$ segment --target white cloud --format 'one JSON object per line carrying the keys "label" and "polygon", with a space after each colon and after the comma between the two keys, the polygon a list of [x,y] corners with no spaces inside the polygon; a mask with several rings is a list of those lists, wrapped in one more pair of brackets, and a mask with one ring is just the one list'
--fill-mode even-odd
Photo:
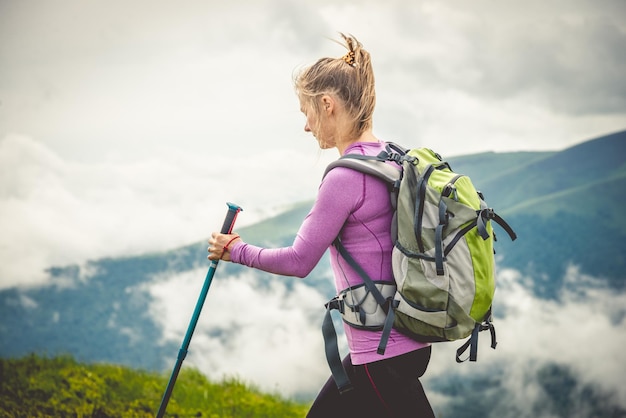
{"label": "white cloud", "polygon": [[[522,277],[515,271],[503,271],[499,278],[498,301],[500,315],[496,315],[498,345],[496,351],[489,348],[489,335],[481,335],[477,362],[457,364],[453,357],[461,342],[434,344],[431,363],[423,381],[432,403],[442,410],[450,399],[431,389],[430,382],[451,375],[492,375],[500,382],[498,399],[503,399],[502,404],[494,405],[494,416],[549,416],[549,408],[555,400],[545,393],[538,379],[538,373],[552,363],[567,368],[573,374],[577,386],[570,395],[576,397],[590,387],[607,401],[626,409],[626,391],[621,383],[626,367],[622,359],[622,349],[625,343],[626,296],[603,288],[600,281],[580,274],[574,267],[568,273],[569,286],[563,290],[559,301],[538,299],[522,283]],[[216,274],[190,347],[190,354],[185,363],[195,366],[212,378],[234,375],[265,390],[276,391],[286,396],[303,395],[313,396],[323,383],[329,372],[323,353],[320,322],[324,297],[297,279],[274,276],[264,285],[252,271],[237,277],[221,277]],[[200,269],[175,275],[165,274],[146,289],[154,299],[150,313],[163,328],[163,339],[181,344],[207,271]],[[571,400],[572,404],[580,404],[580,417],[585,416],[585,397]],[[287,290],[287,283],[294,280],[293,290]]]}
{"label": "white cloud", "polygon": [[[307,285],[297,282],[288,290],[286,281],[299,279],[276,277],[266,285],[261,284],[256,275],[246,274],[236,277],[220,277],[217,271],[213,280],[189,348],[189,355],[184,364],[194,366],[213,379],[236,376],[269,392],[281,393],[285,396],[307,395],[314,396],[330,373],[324,357],[321,331],[321,314],[325,300],[322,295]],[[164,275],[146,289],[155,300],[151,306],[151,314],[163,328],[163,339],[181,345],[191,320],[193,311],[202,287],[206,271],[199,269],[171,276]],[[172,365],[176,362],[172,356]]]}
{"label": "white cloud", "polygon": [[[71,264],[84,264],[87,260],[110,256],[130,255],[170,249],[209,237],[211,232],[220,228],[227,210],[226,201],[242,205],[244,211],[238,219],[237,227],[249,224],[274,213],[285,205],[313,198],[324,166],[317,158],[286,151],[233,155],[229,158],[199,155],[183,150],[169,150],[166,156],[151,156],[143,160],[126,162],[104,162],[87,164],[63,159],[43,144],[24,136],[12,135],[0,140],[0,164],[3,174],[0,180],[0,287],[41,283],[47,276],[43,271],[49,267]],[[300,187],[292,187],[295,181]]]}
{"label": "white cloud", "polygon": [[[548,412],[552,400],[544,393],[538,380],[537,372],[551,363],[565,367],[573,373],[577,385],[572,396],[581,395],[585,386],[606,395],[608,400],[626,409],[626,389],[622,383],[626,368],[623,358],[623,348],[626,343],[626,294],[612,291],[604,286],[602,281],[581,274],[572,266],[567,273],[567,285],[562,289],[559,300],[545,300],[536,298],[519,273],[511,270],[503,271],[499,277],[499,287],[496,294],[497,305],[495,323],[498,340],[497,350],[490,349],[488,332],[481,335],[477,362],[458,365],[454,360],[455,350],[461,345],[454,342],[434,345],[432,361],[425,379],[427,389],[429,380],[451,373],[486,375],[496,373],[501,383],[499,398],[506,399],[506,408],[494,411],[494,416],[550,416]],[[434,397],[443,406],[448,399],[435,392]],[[584,405],[584,398],[570,400],[572,405],[579,404]],[[585,416],[586,410],[580,410],[581,417]],[[537,415],[537,411],[544,411],[544,415]]]}
{"label": "white cloud", "polygon": [[[528,289],[523,287],[514,273],[509,276],[504,275],[504,285],[500,294],[505,293],[506,316],[502,321],[500,336],[503,342],[508,341],[502,350],[511,357],[522,354],[526,359],[528,365],[532,361],[543,363],[550,361],[571,367],[582,383],[589,384],[606,392],[615,394],[623,407],[626,407],[626,388],[622,384],[623,377],[626,372],[626,364],[623,360],[623,348],[626,343],[626,294],[608,289],[599,281],[579,273],[574,266],[566,272],[569,285],[562,290],[559,301],[545,301],[529,297]],[[519,305],[518,300],[528,300],[526,304]]]}
{"label": "white cloud", "polygon": [[265,147],[310,150],[295,136],[302,124],[291,86],[291,71],[322,56],[339,56],[343,49],[326,39],[342,31],[356,34],[373,54],[379,96],[376,128],[381,136],[392,135],[399,142],[427,143],[445,155],[508,149],[553,149],[624,128],[625,95],[620,78],[626,64],[620,53],[625,34],[623,3],[615,0],[591,7],[587,1],[545,3],[540,1],[501,5],[488,1],[442,3],[397,1],[297,4],[284,1],[190,2],[181,8],[168,2],[90,3],[67,1],[53,7],[45,2],[5,4],[0,15],[0,62],[4,70],[0,85],[0,137],[14,131],[37,138],[65,157],[95,160],[106,158],[141,158],[154,153],[154,149],[184,147],[207,153],[221,143],[257,151]]}

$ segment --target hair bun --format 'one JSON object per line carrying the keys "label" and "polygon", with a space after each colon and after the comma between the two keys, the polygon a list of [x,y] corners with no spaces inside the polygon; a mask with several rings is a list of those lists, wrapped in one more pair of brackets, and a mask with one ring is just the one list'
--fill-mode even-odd
{"label": "hair bun", "polygon": [[355,52],[353,51],[349,51],[349,52],[345,54],[342,58],[348,65],[353,66],[355,65]]}

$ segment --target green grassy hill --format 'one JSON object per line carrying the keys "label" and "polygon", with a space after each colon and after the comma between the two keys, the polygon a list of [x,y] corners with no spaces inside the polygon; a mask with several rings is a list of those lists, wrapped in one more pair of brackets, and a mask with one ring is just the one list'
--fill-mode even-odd
{"label": "green grassy hill", "polygon": [[[151,372],[131,369],[117,365],[80,363],[68,356],[50,358],[30,355],[17,359],[0,359],[0,418],[33,417],[154,417],[159,407],[169,377]],[[166,416],[175,417],[304,417],[309,405],[286,400],[277,395],[262,393],[253,387],[234,379],[212,382],[195,369],[183,368],[178,378],[166,410]]]}

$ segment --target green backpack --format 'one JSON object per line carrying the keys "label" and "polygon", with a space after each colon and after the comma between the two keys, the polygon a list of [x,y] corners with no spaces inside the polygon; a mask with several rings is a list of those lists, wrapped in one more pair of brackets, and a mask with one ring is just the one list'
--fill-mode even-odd
{"label": "green backpack", "polygon": [[355,327],[384,331],[377,351],[383,355],[392,327],[417,340],[427,342],[453,341],[470,337],[457,351],[456,360],[462,362],[460,357],[470,348],[469,361],[476,361],[478,333],[484,330],[490,330],[492,349],[496,346],[495,329],[491,321],[491,309],[495,288],[495,261],[493,244],[496,238],[490,221],[497,222],[514,241],[517,236],[510,226],[487,205],[468,177],[454,172],[438,154],[427,148],[406,149],[389,142],[386,151],[375,157],[353,154],[346,155],[329,165],[325,173],[338,166],[351,168],[381,178],[389,184],[395,213],[392,229],[393,249],[392,260],[395,288],[391,291],[388,284],[374,283],[358,265],[338,239],[334,243],[340,254],[363,278],[363,285],[347,289],[329,302],[323,326],[327,358],[339,389],[351,388],[341,364],[336,346],[336,336],[330,313],[334,309],[339,310],[344,321]]}

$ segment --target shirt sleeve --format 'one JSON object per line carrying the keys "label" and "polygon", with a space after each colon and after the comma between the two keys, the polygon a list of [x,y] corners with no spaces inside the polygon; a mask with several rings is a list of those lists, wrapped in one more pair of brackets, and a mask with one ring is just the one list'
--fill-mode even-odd
{"label": "shirt sleeve", "polygon": [[288,247],[269,249],[238,241],[231,249],[231,258],[233,262],[277,274],[288,276],[305,277],[310,273],[339,234],[345,222],[352,213],[362,205],[365,175],[349,168],[337,167],[332,170],[326,175],[321,184],[313,207],[302,223],[292,245]]}

